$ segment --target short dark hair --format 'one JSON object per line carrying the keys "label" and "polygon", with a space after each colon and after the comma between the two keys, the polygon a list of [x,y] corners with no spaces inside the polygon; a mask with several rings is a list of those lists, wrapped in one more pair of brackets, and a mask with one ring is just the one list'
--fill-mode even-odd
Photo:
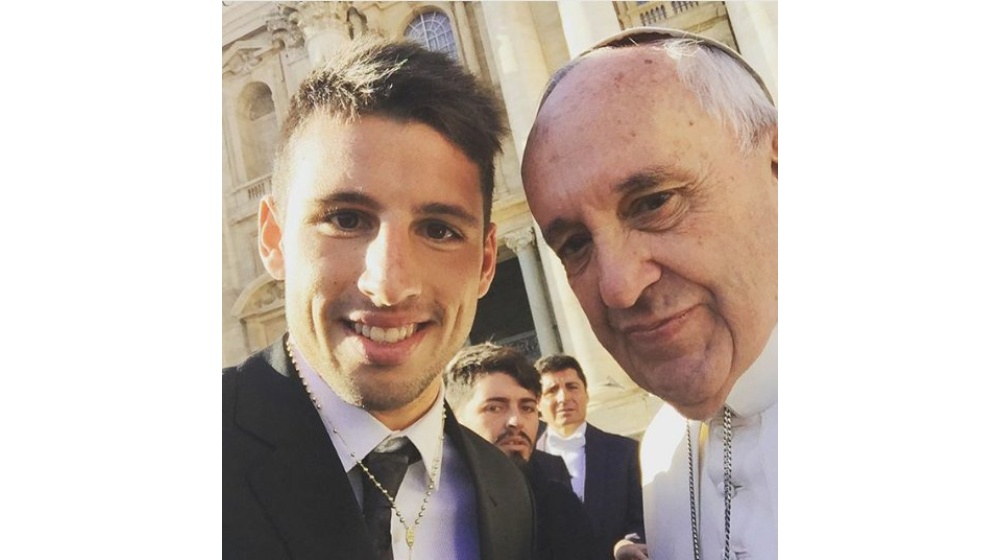
{"label": "short dark hair", "polygon": [[533,393],[536,397],[540,396],[541,390],[540,376],[528,358],[512,347],[500,346],[490,342],[486,342],[461,349],[445,368],[445,388],[448,401],[454,407],[461,407],[468,401],[475,385],[481,378],[491,374],[502,373],[509,375],[523,388]]}
{"label": "short dark hair", "polygon": [[501,139],[508,132],[497,96],[465,68],[445,54],[429,50],[409,40],[390,41],[371,37],[355,39],[308,76],[291,99],[276,150],[272,183],[274,195],[279,207],[283,208],[287,191],[288,149],[294,135],[310,117],[318,112],[339,117],[351,122],[366,116],[380,116],[404,122],[417,122],[430,126],[462,151],[479,168],[485,225],[490,223],[494,185],[495,159],[501,148]]}
{"label": "short dark hair", "polygon": [[564,354],[555,354],[536,360],[535,367],[540,375],[569,369],[575,370],[582,382],[585,388],[587,387],[587,379],[579,363],[574,357]]}

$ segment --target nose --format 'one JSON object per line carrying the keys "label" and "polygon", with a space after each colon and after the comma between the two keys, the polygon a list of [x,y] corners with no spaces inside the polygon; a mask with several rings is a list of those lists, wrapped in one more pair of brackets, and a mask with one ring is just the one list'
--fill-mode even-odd
{"label": "nose", "polygon": [[419,275],[415,265],[413,252],[408,243],[408,231],[404,228],[393,227],[383,223],[375,236],[365,249],[365,264],[364,269],[358,280],[358,289],[377,306],[382,307],[397,305],[419,295],[421,290]]}
{"label": "nose", "polygon": [[507,425],[514,428],[518,428],[522,425],[521,416],[518,411],[512,411],[507,421]]}
{"label": "nose", "polygon": [[559,388],[554,395],[556,402],[560,404],[566,400],[566,394],[565,389]]}
{"label": "nose", "polygon": [[596,241],[598,280],[601,299],[607,307],[615,309],[627,309],[636,303],[646,288],[658,281],[661,275],[660,267],[655,263],[645,246],[637,240],[630,240],[627,235],[616,233]]}

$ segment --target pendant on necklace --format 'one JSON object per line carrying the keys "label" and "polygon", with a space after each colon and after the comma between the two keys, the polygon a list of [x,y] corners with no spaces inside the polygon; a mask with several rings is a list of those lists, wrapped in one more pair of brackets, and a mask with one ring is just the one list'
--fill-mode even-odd
{"label": "pendant on necklace", "polygon": [[415,532],[413,527],[406,527],[406,533],[405,537],[408,547],[412,550],[415,540]]}

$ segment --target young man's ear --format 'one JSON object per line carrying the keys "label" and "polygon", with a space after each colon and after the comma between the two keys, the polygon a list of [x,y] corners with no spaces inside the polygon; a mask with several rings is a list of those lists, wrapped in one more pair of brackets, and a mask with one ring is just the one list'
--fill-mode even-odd
{"label": "young man's ear", "polygon": [[496,235],[497,227],[495,223],[490,223],[489,227],[484,240],[484,255],[480,277],[478,296],[482,298],[488,291],[495,274],[497,261],[497,244]]}
{"label": "young man's ear", "polygon": [[269,195],[261,199],[259,208],[258,221],[258,249],[265,268],[272,277],[278,280],[284,280],[285,273],[282,243],[282,231],[279,216],[274,197]]}

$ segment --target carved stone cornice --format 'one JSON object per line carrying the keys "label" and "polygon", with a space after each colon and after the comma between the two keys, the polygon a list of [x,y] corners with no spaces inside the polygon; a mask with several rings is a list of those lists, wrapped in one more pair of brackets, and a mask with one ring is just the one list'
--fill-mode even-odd
{"label": "carved stone cornice", "polygon": [[304,39],[302,31],[296,24],[292,22],[284,15],[279,13],[278,16],[271,18],[267,21],[267,28],[271,35],[272,42],[277,48],[294,49],[300,47],[304,44]]}
{"label": "carved stone cornice", "polygon": [[241,293],[231,309],[231,315],[239,319],[246,319],[276,309],[282,308],[284,304],[284,281],[272,279],[266,272],[250,283]]}
{"label": "carved stone cornice", "polygon": [[509,232],[502,237],[502,242],[516,254],[520,254],[525,249],[535,244],[535,237],[531,228],[522,228]]}
{"label": "carved stone cornice", "polygon": [[222,74],[229,73],[236,75],[248,73],[261,63],[263,55],[270,50],[270,45],[263,44],[262,42],[246,41],[239,41],[232,46],[228,52],[223,55]]}
{"label": "carved stone cornice", "polygon": [[319,33],[329,30],[336,30],[347,35],[348,31],[348,12],[351,7],[351,2],[277,2],[279,13],[291,23],[299,27],[307,39]]}
{"label": "carved stone cornice", "polygon": [[286,50],[291,51],[301,49],[304,43],[303,32],[279,6],[279,11],[267,18],[266,23],[267,34],[259,34],[253,38],[234,42],[223,54],[223,73],[230,73],[236,75],[245,74],[251,71],[262,62],[266,55],[274,51]]}

